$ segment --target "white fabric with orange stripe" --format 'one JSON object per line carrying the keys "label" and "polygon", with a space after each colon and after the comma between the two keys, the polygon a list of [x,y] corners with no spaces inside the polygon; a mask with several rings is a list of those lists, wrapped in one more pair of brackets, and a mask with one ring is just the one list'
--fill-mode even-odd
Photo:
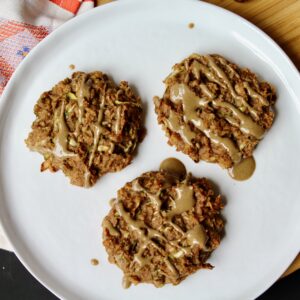
{"label": "white fabric with orange stripe", "polygon": [[45,26],[50,26],[54,28],[58,27],[60,25],[76,15],[80,14],[94,7],[94,0],[0,0],[0,17],[30,24],[38,26],[42,25]]}

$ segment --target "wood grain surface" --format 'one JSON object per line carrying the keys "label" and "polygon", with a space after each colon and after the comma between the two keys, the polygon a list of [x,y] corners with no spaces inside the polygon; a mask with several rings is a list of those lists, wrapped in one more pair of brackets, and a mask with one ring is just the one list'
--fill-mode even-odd
{"label": "wood grain surface", "polygon": [[[206,0],[204,1],[227,9],[245,18],[257,26],[265,32],[277,42],[289,56],[299,70],[300,70],[300,0],[251,0],[245,1],[223,0]],[[281,277],[286,276],[300,268],[300,253],[292,264]],[[112,0],[97,0],[97,4],[100,5],[114,1]]]}

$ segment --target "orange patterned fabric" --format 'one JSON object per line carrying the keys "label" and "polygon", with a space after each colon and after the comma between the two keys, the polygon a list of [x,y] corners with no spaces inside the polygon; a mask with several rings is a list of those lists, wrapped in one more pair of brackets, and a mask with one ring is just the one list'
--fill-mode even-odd
{"label": "orange patterned fabric", "polygon": [[93,0],[82,0],[84,1],[78,0],[49,0],[64,9],[74,14],[76,14],[82,2],[93,2]]}
{"label": "orange patterned fabric", "polygon": [[[47,24],[38,26],[15,20],[0,17],[0,95],[1,95],[8,81],[19,64],[35,46],[37,44],[56,28],[49,24],[54,24],[53,20],[49,19]],[[43,0],[45,1],[49,1],[49,9],[53,12],[48,15],[55,15],[55,18],[66,21],[80,12],[80,10],[85,11],[94,7],[94,0]],[[30,20],[30,16],[26,16],[26,20]],[[47,16],[48,11],[44,11],[45,16]],[[20,14],[20,19],[22,19],[22,14]],[[38,5],[40,0],[37,0]]]}
{"label": "orange patterned fabric", "polygon": [[0,96],[3,91],[5,86],[16,68],[23,59],[28,54],[31,49],[51,32],[51,28],[43,26],[35,26],[28,24],[10,20],[0,18]]}
{"label": "orange patterned fabric", "polygon": [[80,7],[81,1],[77,0],[49,0],[64,9],[69,11],[70,12],[74,14],[78,11],[79,7]]}

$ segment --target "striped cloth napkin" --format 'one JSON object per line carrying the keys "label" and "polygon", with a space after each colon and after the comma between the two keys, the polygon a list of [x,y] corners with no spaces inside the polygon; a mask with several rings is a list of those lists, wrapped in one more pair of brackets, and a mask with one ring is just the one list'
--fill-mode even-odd
{"label": "striped cloth napkin", "polygon": [[[31,50],[37,44],[56,28],[65,22],[77,15],[85,12],[96,6],[113,1],[113,0],[0,0],[0,97],[4,88],[18,65]],[[12,251],[12,247],[5,237],[0,223],[0,248]]]}

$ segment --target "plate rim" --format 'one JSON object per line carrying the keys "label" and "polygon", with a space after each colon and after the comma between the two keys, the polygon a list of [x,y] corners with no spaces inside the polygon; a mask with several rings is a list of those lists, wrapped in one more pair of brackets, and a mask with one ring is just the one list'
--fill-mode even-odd
{"label": "plate rim", "polygon": [[[21,62],[16,69],[5,87],[0,99],[0,130],[2,130],[2,123],[5,123],[4,113],[9,101],[9,95],[18,78],[19,74],[30,62],[31,58],[42,47],[56,36],[79,23],[87,19],[90,15],[97,14],[99,10],[113,9],[113,6],[125,6],[129,3],[140,2],[138,3],[150,1],[148,0],[124,0],[120,1],[114,1],[101,6],[96,7],[78,16],[69,20],[50,33],[50,34],[35,46],[30,52]],[[161,1],[170,2],[170,5],[175,2],[181,3],[182,6],[189,2],[204,6],[211,7],[215,10],[232,17],[242,22],[244,26],[252,30],[266,42],[270,44],[272,48],[277,50],[292,73],[286,78],[293,93],[294,93],[294,82],[300,84],[300,74],[297,68],[290,58],[278,44],[270,36],[257,26],[241,16],[233,12],[214,4],[196,0],[154,0],[158,2]],[[33,271],[31,266],[26,261],[21,249],[15,246],[14,240],[8,233],[9,222],[6,223],[0,212],[0,224],[2,225],[3,231],[7,239],[12,245],[14,253],[25,267],[37,281],[45,287],[56,296],[61,299],[69,299],[70,295],[65,296],[66,290],[62,290],[59,286],[56,290],[55,284],[49,283],[48,284],[47,279],[41,279],[41,274],[37,274]],[[259,296],[265,291],[281,276],[283,272],[276,274],[273,278],[268,280],[267,283],[256,290],[248,293],[253,299]],[[276,269],[284,269],[283,264],[287,268],[293,261],[298,254],[299,250],[290,252],[289,258],[285,260],[285,263],[281,263],[281,267]],[[300,241],[295,242],[295,250],[298,246],[300,250]],[[300,100],[298,97],[298,105],[300,104]]]}

